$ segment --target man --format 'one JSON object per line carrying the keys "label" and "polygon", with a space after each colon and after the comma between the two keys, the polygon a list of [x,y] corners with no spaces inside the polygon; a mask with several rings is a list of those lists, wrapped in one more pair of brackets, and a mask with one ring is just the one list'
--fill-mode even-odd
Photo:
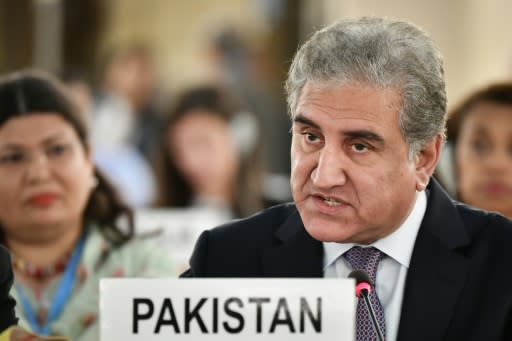
{"label": "man", "polygon": [[[431,176],[438,161],[444,138],[446,114],[446,96],[441,56],[427,35],[410,23],[378,18],[363,18],[337,23],[318,32],[300,48],[293,61],[286,86],[292,123],[291,182],[294,203],[271,208],[257,215],[203,233],[199,239],[184,277],[346,277],[354,268],[364,269],[375,283],[376,295],[371,297],[381,329],[387,340],[414,341],[451,340],[512,340],[512,271],[501,271],[499,266],[512,264],[512,223],[502,216],[473,209],[452,201]],[[376,334],[370,335],[367,312],[359,301],[357,312],[357,340],[376,340]]]}
{"label": "man", "polygon": [[0,245],[0,333],[9,327],[9,326],[17,324],[17,319],[15,316],[15,309],[14,311],[15,301],[9,294],[13,281],[13,275],[10,258],[8,253],[6,249]]}

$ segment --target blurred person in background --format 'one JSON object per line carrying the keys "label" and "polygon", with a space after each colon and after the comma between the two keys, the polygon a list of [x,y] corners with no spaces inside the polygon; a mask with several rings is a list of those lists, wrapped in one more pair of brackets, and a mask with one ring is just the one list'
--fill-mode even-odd
{"label": "blurred person in background", "polygon": [[261,184],[262,172],[260,158],[258,128],[257,123],[251,114],[243,111],[236,101],[220,88],[206,85],[194,88],[184,92],[170,109],[168,119],[164,126],[160,144],[159,155],[155,167],[157,171],[159,193],[156,207],[212,207],[224,212],[227,219],[246,216],[257,211],[263,207]]}
{"label": "blurred person in background", "polygon": [[276,202],[285,202],[291,200],[291,194],[289,184],[291,135],[281,133],[291,128],[286,112],[286,101],[281,86],[282,81],[280,71],[285,72],[277,67],[273,68],[271,62],[262,50],[262,47],[252,42],[238,30],[230,27],[225,27],[211,37],[206,50],[206,55],[214,81],[224,86],[232,94],[243,100],[247,105],[249,111],[253,112],[259,123],[261,135],[262,158],[264,173],[263,182],[265,197],[270,198]]}
{"label": "blurred person in background", "polygon": [[149,160],[153,149],[158,139],[157,135],[162,120],[157,105],[157,86],[156,67],[151,48],[141,43],[135,43],[113,49],[106,58],[101,74],[101,91],[107,94],[117,96],[127,104],[134,120],[134,125],[129,138],[131,142],[141,154]]}
{"label": "blurred person in background", "polygon": [[452,159],[454,167],[454,179],[456,197],[463,202],[482,209],[498,212],[512,219],[512,83],[492,84],[473,93],[463,100],[450,114],[447,126],[447,139],[452,151]]}
{"label": "blurred person in background", "polygon": [[15,301],[9,293],[13,283],[13,273],[9,253],[4,247],[0,245],[0,333],[10,326],[18,324],[15,312]]}
{"label": "blurred person in background", "polygon": [[152,57],[149,49],[143,45],[135,44],[112,50],[104,62],[99,76],[101,85],[95,100],[95,104],[93,110],[91,132],[91,142],[94,152],[94,160],[98,166],[117,187],[128,204],[133,207],[143,207],[148,206],[154,201],[156,189],[154,175],[149,162],[149,156],[155,145],[161,121],[154,102],[154,96],[156,88],[155,73]]}
{"label": "blurred person in background", "polygon": [[94,162],[122,196],[124,201],[132,207],[139,207],[146,206],[153,200],[154,190],[152,170],[144,158],[129,141],[129,136],[134,124],[131,111],[127,103],[115,96],[104,96],[98,104],[95,100],[92,88],[81,73],[75,70],[65,70],[59,77],[63,82],[70,97],[84,115],[87,126],[91,127],[91,143]]}
{"label": "blurred person in background", "polygon": [[99,279],[105,277],[172,276],[172,268],[166,256],[143,240],[133,238],[132,213],[105,178],[94,166],[88,141],[88,133],[82,114],[77,109],[62,84],[47,74],[31,71],[21,71],[7,75],[0,80],[0,208],[0,243],[6,246],[11,253],[15,279],[13,294],[18,303],[17,310],[21,325],[41,335],[62,335],[77,341],[99,340],[98,318]]}
{"label": "blurred person in background", "polygon": [[66,88],[69,95],[82,113],[87,124],[87,126],[90,126],[94,104],[94,97],[92,88],[89,82],[87,81],[84,73],[77,69],[67,69],[60,74],[58,78],[62,81]]}

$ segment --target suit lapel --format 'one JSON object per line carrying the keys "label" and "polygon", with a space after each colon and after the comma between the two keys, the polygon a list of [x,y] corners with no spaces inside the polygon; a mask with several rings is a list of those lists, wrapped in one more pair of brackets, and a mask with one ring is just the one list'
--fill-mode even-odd
{"label": "suit lapel", "polygon": [[293,212],[283,225],[278,228],[274,234],[275,242],[273,246],[267,249],[262,251],[262,265],[264,277],[323,277],[323,271],[322,267],[323,261],[323,250],[322,243],[312,238],[305,230],[299,215],[295,208]]}
{"label": "suit lapel", "polygon": [[418,234],[407,276],[403,300],[398,336],[398,341],[419,340],[442,340],[445,336],[461,291],[465,282],[469,267],[469,260],[464,257],[463,250],[471,242],[461,221],[456,208],[451,200],[435,181],[431,179],[429,198],[427,210]]}

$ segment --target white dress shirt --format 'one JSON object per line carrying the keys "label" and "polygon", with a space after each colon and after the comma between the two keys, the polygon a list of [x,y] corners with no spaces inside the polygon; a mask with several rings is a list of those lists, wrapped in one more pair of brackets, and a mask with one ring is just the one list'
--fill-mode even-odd
{"label": "white dress shirt", "polygon": [[[414,245],[420,225],[426,210],[427,202],[426,193],[422,191],[417,193],[415,204],[411,212],[402,225],[390,235],[370,245],[378,249],[386,255],[380,262],[377,269],[376,284],[376,291],[384,309],[386,326],[386,341],[396,341],[406,277]],[[344,244],[332,242],[324,242],[324,278],[346,278],[353,269],[342,255],[356,244]]]}

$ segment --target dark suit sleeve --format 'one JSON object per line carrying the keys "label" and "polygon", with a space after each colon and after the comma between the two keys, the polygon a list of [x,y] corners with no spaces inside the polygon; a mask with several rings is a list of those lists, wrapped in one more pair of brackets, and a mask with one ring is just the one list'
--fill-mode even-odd
{"label": "dark suit sleeve", "polygon": [[200,277],[204,277],[206,274],[208,247],[209,231],[204,231],[200,236],[197,241],[195,245],[194,250],[191,256],[189,264],[189,269],[180,275],[180,277],[185,278]]}
{"label": "dark suit sleeve", "polygon": [[512,340],[512,307],[508,313],[508,315],[506,321],[507,321],[506,324],[504,334],[504,339],[502,340]]}
{"label": "dark suit sleeve", "polygon": [[11,264],[10,257],[6,249],[0,246],[0,332],[8,328],[9,326],[17,324],[17,320],[14,309],[16,301],[8,294],[11,288],[13,283],[13,274]]}

